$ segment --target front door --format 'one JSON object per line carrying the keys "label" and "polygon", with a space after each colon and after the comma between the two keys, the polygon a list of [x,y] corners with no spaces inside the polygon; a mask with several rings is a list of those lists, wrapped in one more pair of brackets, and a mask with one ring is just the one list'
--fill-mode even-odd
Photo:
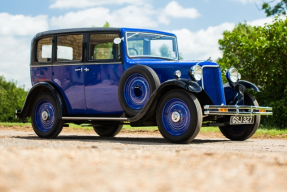
{"label": "front door", "polygon": [[60,35],[62,36],[57,36],[56,40],[57,44],[57,48],[55,60],[55,64],[53,66],[53,82],[57,85],[65,99],[69,114],[86,114],[85,90],[84,87],[84,63],[82,57],[83,57],[82,50],[83,35]]}
{"label": "front door", "polygon": [[87,53],[87,61],[84,68],[85,74],[85,94],[86,98],[87,114],[122,114],[123,110],[119,102],[118,95],[118,89],[119,81],[124,71],[123,65],[121,61],[121,53],[120,48],[121,44],[114,44],[113,41],[114,39],[119,37],[119,34],[113,33],[98,33],[94,34],[88,34]]}

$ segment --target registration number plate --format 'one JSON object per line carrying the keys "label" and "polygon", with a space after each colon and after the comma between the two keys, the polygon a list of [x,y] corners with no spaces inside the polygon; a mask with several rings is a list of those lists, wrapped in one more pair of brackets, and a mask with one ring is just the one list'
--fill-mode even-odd
{"label": "registration number plate", "polygon": [[231,116],[230,121],[230,125],[241,124],[253,124],[254,122],[254,117],[252,116]]}

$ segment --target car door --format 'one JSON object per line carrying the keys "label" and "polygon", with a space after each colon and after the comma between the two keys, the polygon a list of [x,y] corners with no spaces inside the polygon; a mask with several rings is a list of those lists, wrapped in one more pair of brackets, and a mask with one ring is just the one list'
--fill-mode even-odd
{"label": "car door", "polygon": [[87,114],[122,114],[123,110],[119,102],[118,95],[118,89],[119,81],[124,71],[121,56],[121,44],[114,44],[113,41],[116,38],[121,37],[116,33],[94,33],[87,35],[87,61],[84,68],[85,74],[85,94],[86,98]]}
{"label": "car door", "polygon": [[85,92],[84,87],[84,73],[83,68],[84,70],[83,53],[83,34],[74,34],[72,35],[60,35],[56,36],[56,46],[57,50],[55,53],[55,62],[53,66],[53,82],[57,85],[61,92],[66,102],[69,114],[86,114]]}

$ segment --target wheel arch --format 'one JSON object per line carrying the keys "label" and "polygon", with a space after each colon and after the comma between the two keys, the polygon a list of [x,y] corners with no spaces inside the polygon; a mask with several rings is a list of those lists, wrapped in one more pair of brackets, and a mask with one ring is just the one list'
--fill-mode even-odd
{"label": "wheel arch", "polygon": [[54,97],[56,99],[57,105],[58,110],[59,108],[58,114],[58,118],[61,119],[62,117],[63,112],[67,112],[65,101],[61,93],[58,89],[53,83],[47,82],[39,82],[32,87],[27,95],[23,106],[21,110],[17,115],[20,119],[24,119],[27,117],[31,116],[31,112],[33,107],[33,101],[36,97],[42,93],[46,92],[50,92]]}
{"label": "wheel arch", "polygon": [[202,106],[202,110],[204,105],[213,105],[213,103],[209,96],[206,93],[198,83],[190,80],[184,79],[172,79],[174,80],[169,80],[161,84],[161,85],[152,95],[147,103],[144,107],[140,112],[139,114],[134,117],[130,118],[129,119],[130,122],[136,122],[140,121],[142,122],[148,120],[154,116],[155,116],[157,107],[159,102],[164,95],[171,90],[180,89],[193,93],[197,98]]}

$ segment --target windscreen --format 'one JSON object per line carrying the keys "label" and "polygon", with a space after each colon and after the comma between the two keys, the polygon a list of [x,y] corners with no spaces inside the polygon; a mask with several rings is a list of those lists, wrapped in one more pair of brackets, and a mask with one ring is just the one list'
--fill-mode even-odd
{"label": "windscreen", "polygon": [[176,38],[173,36],[161,35],[163,34],[150,33],[128,32],[126,37],[127,39],[127,48],[128,56],[133,57],[154,57],[170,59],[174,60],[178,58],[177,47]]}

